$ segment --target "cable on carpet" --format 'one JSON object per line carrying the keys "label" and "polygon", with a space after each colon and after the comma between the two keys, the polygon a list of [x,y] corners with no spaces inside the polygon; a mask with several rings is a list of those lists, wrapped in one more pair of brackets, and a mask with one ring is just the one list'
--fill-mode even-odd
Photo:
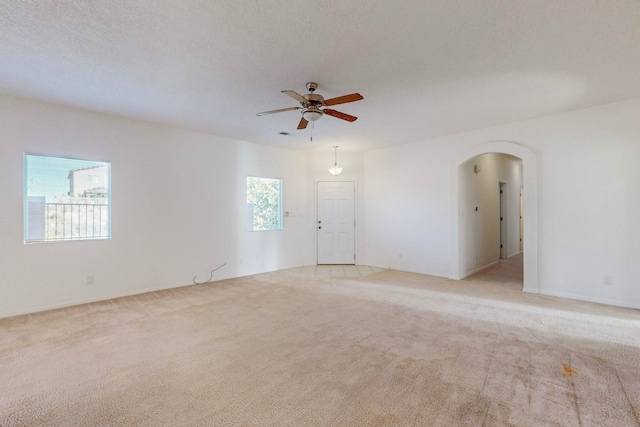
{"label": "cable on carpet", "polygon": [[211,282],[211,281],[213,277],[213,273],[221,268],[227,264],[226,262],[214,269],[210,271],[210,277],[207,281],[203,282],[197,282],[196,280],[197,276],[194,276],[193,281],[194,284],[198,284],[198,285],[207,283]]}

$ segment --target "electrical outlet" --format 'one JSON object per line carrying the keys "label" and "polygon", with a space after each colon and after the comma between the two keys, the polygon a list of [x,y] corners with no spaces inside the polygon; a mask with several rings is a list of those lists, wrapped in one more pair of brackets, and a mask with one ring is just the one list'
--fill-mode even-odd
{"label": "electrical outlet", "polygon": [[604,275],[603,278],[603,284],[608,286],[613,285],[613,280],[612,276],[608,275]]}
{"label": "electrical outlet", "polygon": [[93,284],[94,282],[94,276],[92,275],[88,275],[87,277],[86,275],[86,279],[85,283],[88,285]]}

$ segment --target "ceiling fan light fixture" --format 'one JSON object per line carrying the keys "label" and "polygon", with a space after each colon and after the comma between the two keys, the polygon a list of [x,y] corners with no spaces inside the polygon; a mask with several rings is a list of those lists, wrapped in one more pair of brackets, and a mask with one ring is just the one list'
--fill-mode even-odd
{"label": "ceiling fan light fixture", "polygon": [[337,150],[338,146],[333,146],[335,152],[334,159],[334,165],[327,170],[332,174],[332,175],[337,176],[341,174],[343,170],[343,168],[337,165]]}
{"label": "ceiling fan light fixture", "polygon": [[317,120],[322,117],[323,113],[323,111],[317,108],[308,108],[303,111],[302,115],[304,119],[310,122],[316,121]]}

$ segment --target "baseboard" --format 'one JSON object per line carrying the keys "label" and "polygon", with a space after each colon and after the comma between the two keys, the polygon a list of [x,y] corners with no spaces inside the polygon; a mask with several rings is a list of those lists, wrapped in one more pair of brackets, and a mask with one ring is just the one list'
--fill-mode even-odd
{"label": "baseboard", "polygon": [[[70,307],[83,304],[99,302],[119,298],[143,294],[152,292],[197,285],[193,283],[184,283],[182,284],[165,285],[157,287],[153,287],[118,293],[112,295],[93,298],[82,299],[56,304],[39,306],[13,312],[0,313],[0,319],[5,318],[22,315],[31,314],[57,309]],[[227,279],[217,279],[211,281],[213,282]]]}
{"label": "baseboard", "polygon": [[428,272],[424,271],[402,270],[399,270],[395,269],[394,270],[424,275],[435,277],[444,278],[448,278],[448,275],[439,273]]}
{"label": "baseboard", "polygon": [[494,266],[498,264],[499,260],[495,261],[481,267],[475,269],[469,272],[465,273],[458,278],[453,278],[451,279],[457,280],[461,280],[477,273],[481,271]]}
{"label": "baseboard", "polygon": [[[197,286],[193,283],[183,283],[181,284],[176,284],[153,287],[118,293],[110,296],[105,296],[78,300],[57,304],[40,306],[12,312],[0,313],[0,319],[16,316],[35,313],[74,306],[82,304],[92,303],[130,296],[138,295],[146,293],[190,286]],[[640,309],[640,304],[636,304],[603,298],[595,298],[569,293],[538,289],[534,289],[524,288],[523,292],[535,293],[564,298],[634,309]],[[500,261],[496,261],[467,273],[461,277],[457,277],[435,273],[419,271],[403,270],[394,270],[445,278],[453,280],[461,280],[497,264]],[[251,274],[217,279],[212,281],[213,282],[255,275],[260,273],[253,273]],[[380,268],[389,268],[387,267],[377,267]]]}
{"label": "baseboard", "polygon": [[519,250],[513,253],[508,255],[507,258],[510,258],[515,256],[518,255],[522,254],[522,251]]}
{"label": "baseboard", "polygon": [[640,309],[640,304],[636,304],[603,298],[597,298],[589,297],[570,293],[551,291],[542,289],[538,291],[538,293],[546,295],[570,299],[590,302],[626,308]]}
{"label": "baseboard", "polygon": [[419,274],[424,275],[442,278],[451,278],[447,274],[437,273],[430,272],[421,270],[408,270],[391,267],[387,265],[383,266],[381,265],[377,265],[374,263],[364,263],[360,264],[355,265],[361,265],[390,270],[398,271],[402,272]]}
{"label": "baseboard", "polygon": [[[27,309],[10,312],[0,313],[0,319],[16,316],[36,313],[79,305],[83,304],[92,303],[147,293],[152,292],[197,285],[201,283],[188,283],[172,284],[133,290],[99,297],[76,300],[55,304],[32,307]],[[268,271],[240,274],[235,276],[223,277],[211,280],[211,283],[219,281],[247,277],[271,272],[279,270],[268,270]],[[291,269],[296,267],[287,267]]]}

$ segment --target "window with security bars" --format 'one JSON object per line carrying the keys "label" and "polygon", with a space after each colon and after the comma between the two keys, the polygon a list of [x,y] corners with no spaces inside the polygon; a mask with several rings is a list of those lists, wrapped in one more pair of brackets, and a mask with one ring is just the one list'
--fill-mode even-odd
{"label": "window with security bars", "polygon": [[24,154],[24,243],[105,239],[109,239],[111,234],[110,225],[110,162],[64,158],[33,154]]}

